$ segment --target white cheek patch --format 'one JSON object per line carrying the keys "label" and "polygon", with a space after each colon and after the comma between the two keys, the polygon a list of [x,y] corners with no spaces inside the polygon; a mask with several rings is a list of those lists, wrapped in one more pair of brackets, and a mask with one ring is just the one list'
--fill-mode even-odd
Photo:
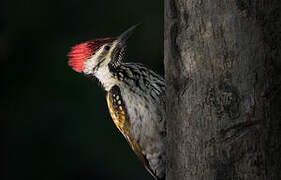
{"label": "white cheek patch", "polygon": [[84,63],[84,68],[83,72],[86,74],[91,74],[93,73],[93,69],[98,63],[99,59],[98,59],[103,51],[103,48],[100,48],[98,51],[87,60]]}
{"label": "white cheek patch", "polygon": [[[100,60],[101,55],[104,51],[104,49],[105,45],[103,45],[96,53],[87,60],[84,63],[84,68],[83,72],[86,74],[90,74],[94,73],[93,70],[93,68],[97,66]],[[109,51],[105,57],[102,57],[106,59],[99,65],[101,66],[105,66],[110,62],[111,58],[110,55],[111,57],[112,52],[114,49],[117,43],[115,42],[114,42],[111,47]]]}
{"label": "white cheek patch", "polygon": [[[119,83],[119,81],[113,77],[112,73],[109,71],[108,64],[110,61],[110,55],[116,45],[116,43],[114,43],[109,51],[106,56],[102,56],[102,53],[104,53],[104,46],[103,46],[92,56],[84,63],[84,68],[83,72],[86,74],[93,74],[101,83],[105,89],[107,91],[108,91],[112,88],[111,87]],[[104,60],[100,59],[102,58],[106,58]]]}

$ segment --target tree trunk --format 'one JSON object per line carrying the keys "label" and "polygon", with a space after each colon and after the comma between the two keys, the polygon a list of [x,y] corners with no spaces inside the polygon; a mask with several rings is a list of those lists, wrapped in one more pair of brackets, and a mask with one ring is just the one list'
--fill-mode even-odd
{"label": "tree trunk", "polygon": [[281,180],[281,174],[281,80],[281,10],[279,0],[165,0],[165,77],[167,85],[167,134],[168,138],[167,149],[168,158],[167,169],[167,180],[255,180]]}

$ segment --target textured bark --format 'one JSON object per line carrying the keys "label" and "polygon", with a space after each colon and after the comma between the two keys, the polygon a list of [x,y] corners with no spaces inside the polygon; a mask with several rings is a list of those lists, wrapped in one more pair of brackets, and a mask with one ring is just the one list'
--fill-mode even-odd
{"label": "textured bark", "polygon": [[165,0],[165,77],[167,85],[167,133],[168,139],[167,152],[168,156],[167,173],[167,180],[247,180],[281,180],[281,174],[281,80],[281,10],[279,0]]}

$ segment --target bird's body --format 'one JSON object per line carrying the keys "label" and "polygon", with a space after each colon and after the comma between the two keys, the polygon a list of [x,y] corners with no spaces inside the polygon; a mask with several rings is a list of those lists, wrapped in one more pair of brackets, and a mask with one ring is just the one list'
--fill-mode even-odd
{"label": "bird's body", "polygon": [[92,45],[96,48],[95,53],[90,54],[88,58],[81,64],[80,59],[85,56],[85,52],[91,52],[89,41],[86,47],[90,47],[88,50],[80,50],[82,44],[78,45],[79,49],[73,49],[70,55],[71,59],[70,64],[76,71],[80,70],[85,74],[98,80],[107,92],[106,98],[111,117],[117,127],[146,168],[157,180],[164,179],[165,175],[165,147],[164,149],[166,130],[165,130],[164,107],[165,84],[163,78],[141,64],[133,63],[122,63],[124,47],[118,48],[118,39],[106,39],[103,44]]}
{"label": "bird's body", "polygon": [[120,70],[115,73],[113,71],[113,76],[118,79],[118,83],[110,89],[107,95],[107,101],[112,119],[120,131],[124,136],[145,166],[152,174],[162,178],[164,171],[164,145],[165,127],[163,113],[163,103],[162,99],[165,86],[162,78],[142,65],[133,63],[124,63],[119,66]]}

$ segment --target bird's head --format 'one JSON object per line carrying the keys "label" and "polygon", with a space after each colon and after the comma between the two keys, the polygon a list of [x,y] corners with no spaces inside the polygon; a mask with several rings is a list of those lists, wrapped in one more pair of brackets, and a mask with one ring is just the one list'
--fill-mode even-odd
{"label": "bird's head", "polygon": [[126,31],[119,36],[118,37],[110,38],[98,39],[85,42],[72,47],[72,48],[68,55],[69,57],[69,64],[75,71],[83,73],[89,75],[98,76],[103,71],[107,70],[109,66],[116,67],[119,65],[123,58],[124,54],[124,50],[128,39],[138,25],[134,25]]}

